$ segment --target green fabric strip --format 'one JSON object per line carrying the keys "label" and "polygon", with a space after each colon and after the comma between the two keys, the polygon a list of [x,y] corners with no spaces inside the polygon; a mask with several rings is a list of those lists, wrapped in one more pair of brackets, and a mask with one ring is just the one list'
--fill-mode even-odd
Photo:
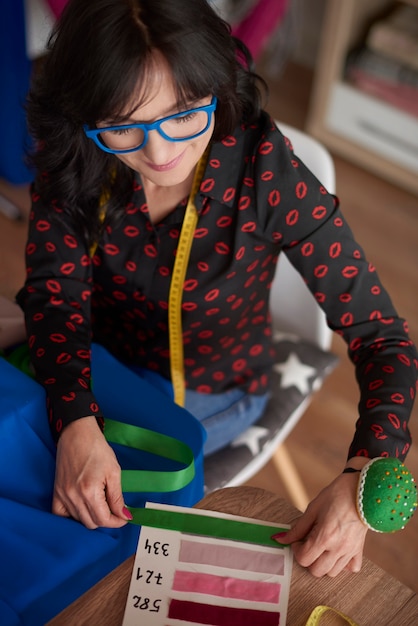
{"label": "green fabric strip", "polygon": [[232,540],[279,548],[281,544],[271,538],[273,534],[289,530],[283,528],[259,525],[254,523],[209,516],[204,514],[184,513],[176,511],[172,511],[143,508],[130,508],[133,518],[132,522],[139,525],[179,531],[186,534],[200,535]]}
{"label": "green fabric strip", "polygon": [[180,463],[185,466],[179,470],[167,471],[143,470],[122,470],[122,492],[167,492],[176,491],[188,485],[194,477],[195,471],[193,452],[186,444],[172,437],[140,427],[105,418],[105,437],[110,442],[145,451]]}
{"label": "green fabric strip", "polygon": [[[109,442],[140,450],[175,461],[185,466],[179,470],[167,471],[145,470],[122,470],[122,490],[126,492],[166,493],[182,489],[192,481],[195,475],[195,469],[193,451],[183,442],[172,437],[137,426],[105,418],[105,437]],[[6,360],[29,376],[34,377],[34,372],[30,362],[29,345],[25,343],[13,350]]]}

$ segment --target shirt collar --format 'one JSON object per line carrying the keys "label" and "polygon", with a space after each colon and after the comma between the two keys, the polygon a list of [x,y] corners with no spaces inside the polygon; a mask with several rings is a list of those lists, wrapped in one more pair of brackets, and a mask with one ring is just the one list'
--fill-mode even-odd
{"label": "shirt collar", "polygon": [[207,197],[231,208],[234,204],[235,194],[231,191],[237,189],[242,178],[245,165],[245,159],[246,155],[245,146],[245,134],[243,126],[238,126],[232,134],[226,137],[221,141],[213,142],[211,145],[207,164],[202,179],[198,195],[196,198],[196,207],[199,211],[202,207],[204,198]]}

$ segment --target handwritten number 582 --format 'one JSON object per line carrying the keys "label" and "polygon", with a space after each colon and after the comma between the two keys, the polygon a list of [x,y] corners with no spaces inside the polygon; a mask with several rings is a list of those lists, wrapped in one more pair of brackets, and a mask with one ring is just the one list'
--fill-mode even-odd
{"label": "handwritten number 582", "polygon": [[161,600],[157,599],[152,602],[149,598],[135,595],[133,597],[134,602],[133,607],[142,610],[147,610],[151,612],[158,612],[160,609]]}

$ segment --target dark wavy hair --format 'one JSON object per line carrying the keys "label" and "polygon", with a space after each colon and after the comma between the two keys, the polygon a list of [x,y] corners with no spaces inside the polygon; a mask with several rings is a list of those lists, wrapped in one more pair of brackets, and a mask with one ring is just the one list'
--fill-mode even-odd
{"label": "dark wavy hair", "polygon": [[252,70],[252,61],[246,46],[231,36],[229,25],[220,18],[205,0],[70,0],[50,37],[47,55],[33,82],[28,96],[27,113],[29,128],[38,148],[29,158],[37,172],[36,186],[47,203],[57,203],[67,213],[72,215],[77,226],[89,242],[97,238],[99,225],[98,214],[99,198],[104,190],[111,191],[106,220],[115,220],[122,211],[131,194],[133,172],[116,157],[102,151],[84,135],[83,124],[93,125],[99,120],[110,119],[123,121],[122,112],[135,94],[138,104],[147,98],[147,76],[153,69],[152,52],[159,51],[169,64],[176,87],[179,108],[192,99],[200,99],[212,94],[218,98],[213,139],[219,140],[231,133],[238,123],[253,121],[260,112],[263,82]]}

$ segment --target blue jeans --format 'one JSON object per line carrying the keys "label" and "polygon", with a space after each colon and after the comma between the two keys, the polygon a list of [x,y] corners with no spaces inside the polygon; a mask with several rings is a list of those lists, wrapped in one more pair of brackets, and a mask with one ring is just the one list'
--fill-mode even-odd
{"label": "blue jeans", "polygon": [[264,412],[270,394],[258,395],[249,394],[238,388],[235,388],[220,394],[203,394],[190,390],[186,390],[185,408],[203,425],[207,433],[207,439],[204,446],[204,455],[206,456],[224,447],[258,420]]}
{"label": "blue jeans", "polygon": [[[194,417],[200,421],[207,433],[207,438],[204,448],[204,455],[206,456],[226,446],[262,416],[271,393],[260,395],[249,394],[239,388],[235,388],[220,394],[203,394],[190,390],[186,390],[185,399],[185,407]],[[154,372],[137,367],[131,368],[156,387],[173,397],[173,391],[171,382]]]}

